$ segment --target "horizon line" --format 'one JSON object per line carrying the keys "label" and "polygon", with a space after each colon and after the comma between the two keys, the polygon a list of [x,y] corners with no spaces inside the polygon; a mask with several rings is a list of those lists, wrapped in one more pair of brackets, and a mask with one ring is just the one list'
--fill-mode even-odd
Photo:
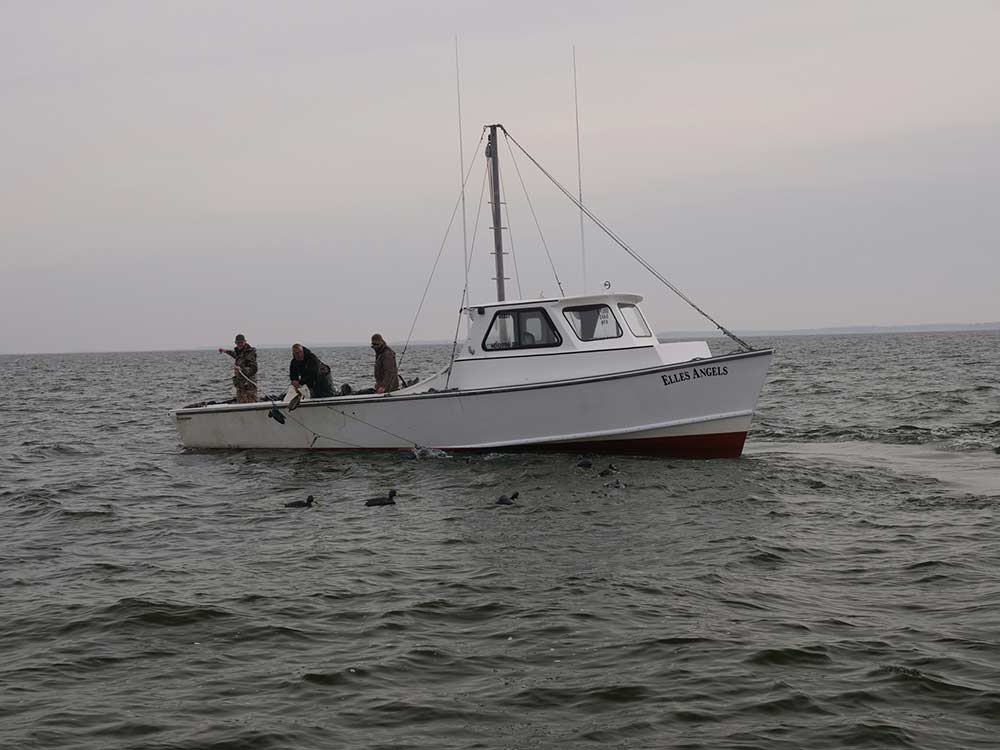
{"label": "horizon line", "polygon": [[[903,333],[967,333],[1000,329],[1000,321],[976,323],[944,323],[889,325],[830,326],[798,329],[778,329],[734,330],[737,335],[751,337],[826,335],[869,335]],[[202,345],[185,348],[153,349],[128,349],[45,351],[11,352],[0,352],[0,357],[72,354],[101,354],[209,351],[218,350],[217,346]],[[661,331],[656,334],[658,340],[702,338],[706,339],[725,338],[718,330],[689,331]],[[368,341],[362,342],[327,342],[315,344],[312,347],[343,348],[368,347]],[[409,342],[409,346],[440,346],[452,344],[446,339],[421,339]],[[273,344],[267,343],[254,347],[265,350],[290,348],[285,344]]]}

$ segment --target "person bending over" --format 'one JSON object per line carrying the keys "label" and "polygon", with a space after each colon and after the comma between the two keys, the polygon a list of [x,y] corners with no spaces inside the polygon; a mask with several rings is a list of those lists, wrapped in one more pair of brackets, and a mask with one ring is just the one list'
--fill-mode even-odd
{"label": "person bending over", "polygon": [[308,349],[297,342],[292,348],[292,357],[289,367],[289,376],[292,386],[298,387],[302,385],[308,386],[312,398],[321,398],[330,397],[334,395],[330,368]]}

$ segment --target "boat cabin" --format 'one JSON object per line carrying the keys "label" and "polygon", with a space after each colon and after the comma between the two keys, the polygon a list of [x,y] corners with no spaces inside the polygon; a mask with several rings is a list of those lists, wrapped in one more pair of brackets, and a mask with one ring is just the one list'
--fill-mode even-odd
{"label": "boat cabin", "polygon": [[639,307],[642,297],[634,294],[607,293],[572,297],[495,302],[466,308],[469,334],[464,346],[457,350],[447,382],[449,388],[467,389],[562,381],[630,371],[711,356],[706,342],[660,343]]}
{"label": "boat cabin", "polygon": [[527,356],[600,349],[620,349],[651,344],[653,335],[637,305],[641,297],[634,295],[596,295],[564,298],[493,303],[465,309],[469,320],[469,337],[466,348],[469,355],[487,357],[515,353]]}

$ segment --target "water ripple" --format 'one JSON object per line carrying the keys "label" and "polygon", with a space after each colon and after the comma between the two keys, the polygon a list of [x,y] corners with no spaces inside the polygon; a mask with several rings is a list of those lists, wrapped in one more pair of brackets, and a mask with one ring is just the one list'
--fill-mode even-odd
{"label": "water ripple", "polygon": [[[692,748],[995,747],[1000,675],[1000,531],[997,526],[1000,426],[998,334],[952,335],[787,338],[776,341],[777,353],[744,458],[735,461],[615,460],[628,489],[612,491],[568,454],[397,455],[182,451],[167,412],[171,406],[228,394],[228,375],[212,352],[0,357],[0,375],[19,409],[2,408],[5,429],[0,432],[0,652],[0,748],[357,748],[687,747]],[[362,382],[371,373],[369,350],[318,348],[340,381]],[[260,350],[261,373],[269,390],[278,390],[287,366],[286,351]],[[421,375],[447,359],[451,347],[416,347],[408,366]],[[392,485],[402,491],[393,513],[367,513],[359,501]],[[70,384],[44,401],[29,385],[41,375]],[[321,502],[308,513],[286,511],[283,503],[312,493]],[[496,510],[495,497],[516,488],[519,508]],[[942,379],[941,361],[955,368]]]}

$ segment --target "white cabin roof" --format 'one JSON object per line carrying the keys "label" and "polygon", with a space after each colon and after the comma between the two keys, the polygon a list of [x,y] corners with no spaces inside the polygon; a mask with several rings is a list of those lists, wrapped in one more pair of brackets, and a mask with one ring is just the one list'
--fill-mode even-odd
{"label": "white cabin roof", "polygon": [[641,295],[629,293],[605,292],[607,293],[549,298],[496,301],[484,304],[467,306],[466,310],[474,310],[480,308],[510,307],[548,305],[572,306],[594,304],[607,304],[616,303],[637,304],[643,300]]}

